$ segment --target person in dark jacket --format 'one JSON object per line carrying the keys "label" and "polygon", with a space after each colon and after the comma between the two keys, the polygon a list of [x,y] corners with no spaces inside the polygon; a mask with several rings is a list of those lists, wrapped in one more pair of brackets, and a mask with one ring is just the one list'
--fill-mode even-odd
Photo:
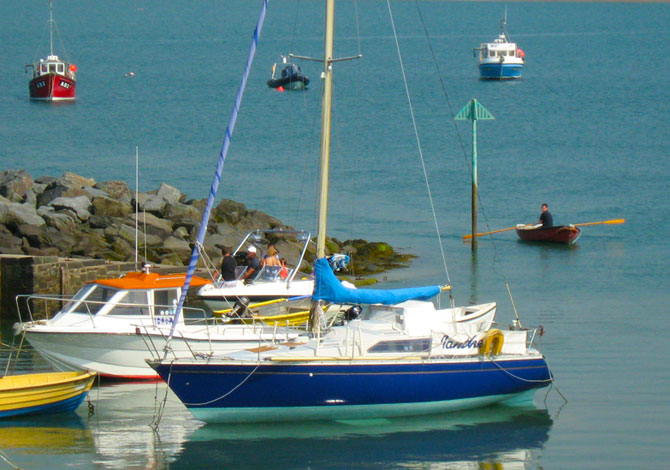
{"label": "person in dark jacket", "polygon": [[236,268],[237,264],[235,258],[231,254],[231,249],[225,245],[222,249],[223,258],[220,270],[220,274],[224,281],[234,281],[236,278]]}
{"label": "person in dark jacket", "polygon": [[542,212],[541,213],[540,218],[538,223],[542,225],[543,228],[553,227],[553,218],[551,214],[548,209],[548,205],[544,202],[541,207]]}

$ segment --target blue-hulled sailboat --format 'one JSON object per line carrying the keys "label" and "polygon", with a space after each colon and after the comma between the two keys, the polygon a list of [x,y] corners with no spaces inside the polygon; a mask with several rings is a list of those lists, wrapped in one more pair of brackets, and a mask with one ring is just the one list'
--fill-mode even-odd
{"label": "blue-hulled sailboat", "polygon": [[[533,345],[535,331],[522,328],[517,321],[511,328],[493,327],[496,303],[438,309],[432,301],[445,287],[433,286],[389,291],[347,288],[336,278],[326,259],[325,245],[331,97],[334,59],[332,39],[334,0],[327,0],[323,76],[320,209],[313,300],[310,315],[310,334],[284,344],[267,344],[225,355],[199,355],[149,362],[196,418],[208,422],[265,422],[272,421],[367,418],[420,415],[532,398],[534,390],[550,385],[552,377],[544,357]],[[322,314],[325,303],[353,305],[347,322],[325,329]]]}

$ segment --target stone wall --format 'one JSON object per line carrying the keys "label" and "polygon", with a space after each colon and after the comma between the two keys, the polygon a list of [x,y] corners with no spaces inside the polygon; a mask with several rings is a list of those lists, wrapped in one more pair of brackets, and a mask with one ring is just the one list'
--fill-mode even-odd
{"label": "stone wall", "polygon": [[[192,251],[192,243],[196,238],[206,200],[189,200],[177,189],[163,182],[157,190],[136,194],[122,181],[98,181],[66,171],[61,177],[43,176],[34,179],[26,170],[0,170],[0,253],[47,258],[87,258],[125,262],[134,261],[138,250],[148,262],[158,265],[188,265]],[[279,220],[259,210],[249,209],[242,203],[223,199],[212,210],[203,244],[204,251],[216,267],[220,264],[223,246],[235,247],[251,230],[292,230]],[[327,253],[347,253],[351,258],[348,274],[357,276],[374,274],[409,265],[413,256],[397,252],[386,243],[361,240],[340,241],[333,238],[327,238]],[[301,249],[301,245],[277,238],[279,252],[288,255]],[[45,275],[49,286],[59,274],[55,271]],[[44,270],[56,269],[51,261],[44,261]],[[306,259],[313,260],[316,253],[311,245]],[[17,270],[25,261],[17,262]]]}
{"label": "stone wall", "polygon": [[[48,256],[0,255],[0,323],[5,329],[7,324],[16,322],[19,318],[19,314],[17,310],[16,295],[24,294],[63,295],[67,296],[75,294],[86,282],[101,278],[118,277],[129,271],[135,270],[135,263],[119,262],[108,262],[96,259],[73,259]],[[56,312],[61,306],[61,302],[42,300],[32,300],[30,306],[34,319],[46,318]],[[24,320],[26,320],[26,302],[22,301],[18,303]],[[184,268],[175,268],[174,270],[184,270]]]}

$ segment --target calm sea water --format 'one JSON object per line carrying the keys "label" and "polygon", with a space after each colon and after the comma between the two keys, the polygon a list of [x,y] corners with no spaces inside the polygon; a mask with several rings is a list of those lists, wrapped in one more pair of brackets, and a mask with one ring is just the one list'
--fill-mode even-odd
{"label": "calm sea water", "polygon": [[[222,468],[479,468],[500,463],[501,468],[665,468],[670,454],[667,447],[670,379],[662,331],[670,302],[668,188],[670,165],[667,149],[670,63],[664,57],[664,44],[670,43],[670,4],[517,2],[508,5],[508,33],[527,52],[524,79],[510,83],[480,82],[471,49],[496,36],[504,3],[419,1],[392,3],[392,7],[450,277],[458,303],[498,300],[500,321],[512,320],[512,306],[504,286],[508,282],[523,324],[544,326],[543,348],[567,405],[555,391],[538,394],[536,410],[497,408],[418,420],[227,428],[201,426],[171,394],[158,433],[150,431],[156,396],[163,397],[163,386],[123,384],[102,387],[90,393],[96,412],[90,419],[84,406],[74,418],[43,418],[0,423],[0,449],[21,468]],[[69,57],[79,68],[77,103],[57,106],[29,102],[23,66],[46,52],[39,48],[48,13],[46,1],[3,1],[0,32],[6,74],[0,108],[0,168],[26,168],[34,177],[72,171],[98,180],[121,179],[133,185],[135,146],[140,146],[140,190],[147,191],[166,181],[193,198],[206,197],[261,2],[192,0],[89,2],[74,0],[56,2],[55,16]],[[419,257],[410,268],[388,274],[388,285],[444,282],[445,275],[407,103],[386,3],[341,1],[336,10],[336,56],[365,56],[336,66],[329,234],[338,237],[387,241]],[[304,62],[303,69],[314,81],[306,93],[279,93],[265,87],[271,65],[281,53],[321,56],[322,3],[272,0],[218,195],[238,200],[301,228],[314,229],[320,93],[319,64]],[[556,223],[582,223],[626,217],[626,224],[584,227],[582,238],[572,248],[520,244],[511,231],[482,240],[476,258],[460,237],[469,232],[470,123],[453,123],[452,114],[476,97],[497,119],[479,123],[480,229],[492,230],[538,219],[540,202],[549,202]]]}

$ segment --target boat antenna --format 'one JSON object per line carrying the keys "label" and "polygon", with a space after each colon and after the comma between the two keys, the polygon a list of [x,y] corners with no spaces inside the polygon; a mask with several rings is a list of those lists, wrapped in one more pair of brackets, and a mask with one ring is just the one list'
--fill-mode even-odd
{"label": "boat antenna", "polygon": [[146,213],[146,209],[144,207],[143,212],[143,232],[144,252],[144,260],[146,263],[147,259],[147,242],[146,238],[147,230]]}
{"label": "boat antenna", "polygon": [[50,0],[49,3],[50,16],[49,21],[50,44],[50,56],[53,56],[53,21],[54,23],[53,16],[53,0]]}
{"label": "boat antenna", "polygon": [[138,237],[138,220],[139,212],[138,214],[139,184],[139,148],[140,147],[136,146],[135,165],[135,270],[139,269],[138,268],[138,246],[139,242]]}
{"label": "boat antenna", "polygon": [[506,42],[507,41],[508,41],[506,29],[507,17],[507,6],[505,6],[504,15],[502,19],[501,20],[501,33],[504,37]]}
{"label": "boat antenna", "polygon": [[509,287],[509,283],[505,280],[505,285],[514,311],[515,317],[513,321],[512,326],[515,328],[521,328],[521,324],[519,318],[518,312],[514,302],[514,300]]}

